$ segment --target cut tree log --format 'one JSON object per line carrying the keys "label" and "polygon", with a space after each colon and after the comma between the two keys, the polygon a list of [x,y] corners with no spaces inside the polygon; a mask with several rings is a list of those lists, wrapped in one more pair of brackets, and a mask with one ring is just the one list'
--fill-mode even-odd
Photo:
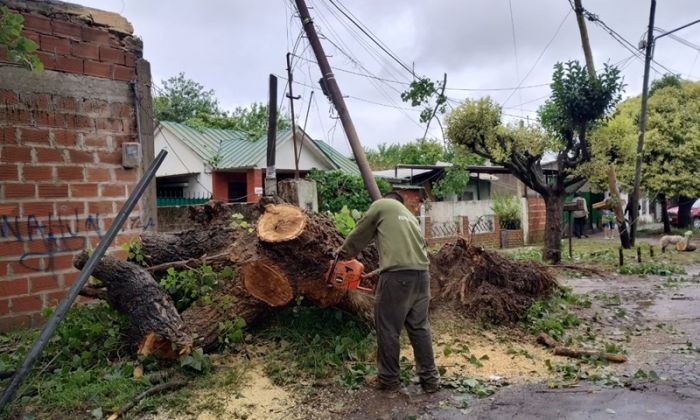
{"label": "cut tree log", "polygon": [[618,363],[623,363],[627,361],[627,357],[621,354],[609,353],[592,350],[574,349],[561,346],[556,340],[549,335],[543,332],[541,332],[536,339],[537,342],[545,346],[553,349],[553,354],[563,356],[574,358],[595,357],[601,357],[611,362]]}
{"label": "cut tree log", "polygon": [[[319,214],[307,214],[300,208],[287,204],[268,204],[257,224],[257,235],[244,235],[232,245],[231,261],[240,267],[240,273],[245,287],[250,294],[274,307],[286,305],[296,296],[302,296],[318,306],[323,307],[338,305],[347,297],[348,291],[327,286],[324,276],[334,252],[344,242],[330,218]],[[367,272],[377,268],[378,258],[375,251],[371,248],[358,258],[364,265]]]}

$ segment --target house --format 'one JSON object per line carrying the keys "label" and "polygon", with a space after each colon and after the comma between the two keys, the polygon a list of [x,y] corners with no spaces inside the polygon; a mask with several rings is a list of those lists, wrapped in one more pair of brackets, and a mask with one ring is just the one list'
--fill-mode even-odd
{"label": "house", "polygon": [[[267,158],[267,136],[251,141],[241,132],[214,128],[197,129],[173,122],[159,122],[155,132],[155,151],[164,149],[170,152],[157,172],[157,191],[159,202],[163,203],[171,199],[181,200],[177,204],[189,204],[214,199],[230,202],[256,202],[264,194],[264,181]],[[360,175],[356,164],[322,141],[312,139],[301,128],[297,128],[298,147],[300,147],[299,170],[301,177],[314,168],[321,170],[339,170]],[[278,180],[294,177],[294,147],[291,128],[277,133],[276,150],[276,171]]]}
{"label": "house", "polygon": [[[442,179],[451,164],[439,162],[435,165],[415,165],[401,164],[390,170],[374,171],[374,175],[385,179],[401,194],[407,207],[418,217],[426,239],[430,244],[453,240],[459,236],[473,235],[477,242],[485,245],[511,247],[542,240],[544,229],[544,204],[540,196],[531,192],[505,167],[472,165],[468,167],[470,181],[463,191],[444,200],[439,199],[432,191],[435,183]],[[493,197],[497,195],[512,195],[518,198],[521,208],[521,228],[501,237],[502,232],[495,214]]]}
{"label": "house", "polygon": [[462,192],[443,200],[436,197],[432,190],[434,185],[444,177],[447,169],[453,165],[451,163],[439,162],[434,165],[399,164],[393,169],[374,171],[373,174],[377,177],[386,179],[392,185],[393,189],[398,190],[404,198],[405,203],[414,214],[419,214],[420,203],[427,200],[432,202],[445,201],[469,201],[490,200],[492,191],[506,188],[495,173],[510,174],[505,168],[495,167],[469,166],[470,181]]}

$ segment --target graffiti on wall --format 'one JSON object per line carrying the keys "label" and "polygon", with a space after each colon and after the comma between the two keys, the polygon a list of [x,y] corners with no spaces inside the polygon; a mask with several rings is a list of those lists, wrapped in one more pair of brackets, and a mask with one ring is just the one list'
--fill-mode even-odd
{"label": "graffiti on wall", "polygon": [[[24,267],[33,271],[53,271],[56,254],[80,251],[90,246],[90,237],[101,239],[105,235],[100,226],[100,213],[80,215],[78,210],[74,208],[74,214],[68,217],[50,214],[44,219],[35,215],[19,216],[0,215],[0,240],[13,241],[30,244],[33,248],[19,256],[18,262]],[[155,226],[154,218],[150,217],[144,224],[138,215],[127,219],[121,230],[126,231],[140,230],[143,232]],[[41,257],[45,257],[45,265],[40,265]]]}

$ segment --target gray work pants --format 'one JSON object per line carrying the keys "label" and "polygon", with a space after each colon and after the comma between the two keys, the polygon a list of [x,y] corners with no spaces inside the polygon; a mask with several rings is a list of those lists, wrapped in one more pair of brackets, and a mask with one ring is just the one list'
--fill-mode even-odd
{"label": "gray work pants", "polygon": [[377,355],[378,379],[383,385],[393,385],[399,383],[400,368],[399,364],[400,346],[399,339],[402,327],[405,326],[414,351],[417,373],[422,384],[437,384],[438,376],[434,360],[428,312],[430,295],[430,284],[428,271],[407,270],[382,272],[377,286],[375,296],[375,321],[378,345]]}

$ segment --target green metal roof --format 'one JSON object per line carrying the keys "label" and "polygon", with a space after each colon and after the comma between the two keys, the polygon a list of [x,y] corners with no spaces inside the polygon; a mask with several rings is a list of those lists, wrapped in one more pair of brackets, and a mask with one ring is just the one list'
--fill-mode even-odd
{"label": "green metal roof", "polygon": [[312,140],[326,156],[343,171],[355,175],[360,175],[359,169],[355,163],[351,160],[343,155],[335,149],[328,144],[321,140]]}
{"label": "green metal roof", "polygon": [[[218,159],[216,167],[220,169],[246,168],[254,167],[262,160],[266,153],[267,142],[265,135],[254,141],[246,140],[246,135],[240,131],[210,128],[196,129],[176,122],[161,121],[160,124],[176,136],[189,147],[204,161],[211,162]],[[357,175],[359,171],[355,163],[321,140],[312,140],[318,149],[339,169]],[[277,144],[291,138],[291,128],[277,132]]]}

